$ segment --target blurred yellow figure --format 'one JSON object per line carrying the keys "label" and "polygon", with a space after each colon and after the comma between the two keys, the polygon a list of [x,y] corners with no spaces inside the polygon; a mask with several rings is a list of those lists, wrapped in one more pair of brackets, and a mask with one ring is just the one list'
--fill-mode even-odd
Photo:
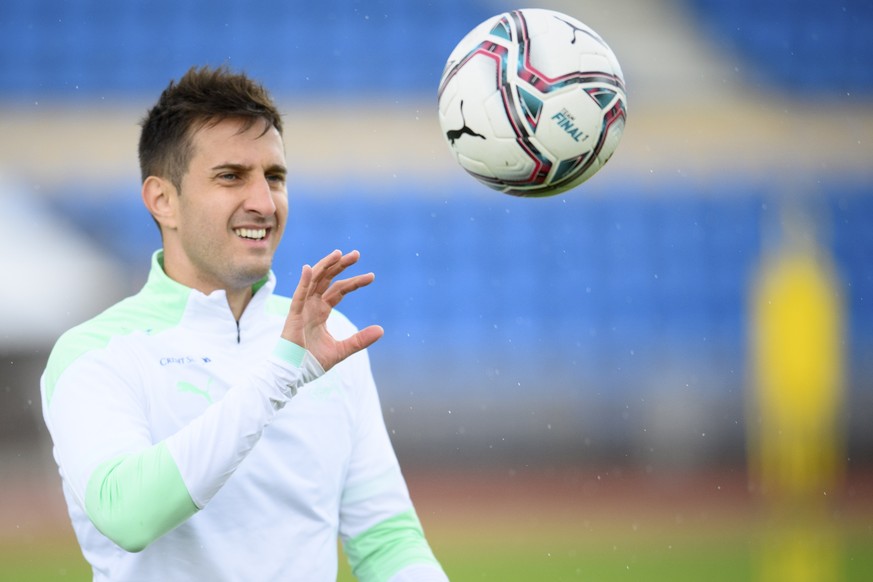
{"label": "blurred yellow figure", "polygon": [[813,232],[797,215],[789,215],[783,227],[782,244],[763,261],[752,299],[752,365],[754,388],[749,401],[750,450],[751,474],[771,512],[772,529],[766,533],[761,575],[763,580],[839,580],[839,544],[827,518],[827,504],[842,476],[842,429],[840,421],[844,383],[843,308],[840,289],[831,263],[816,244]]}

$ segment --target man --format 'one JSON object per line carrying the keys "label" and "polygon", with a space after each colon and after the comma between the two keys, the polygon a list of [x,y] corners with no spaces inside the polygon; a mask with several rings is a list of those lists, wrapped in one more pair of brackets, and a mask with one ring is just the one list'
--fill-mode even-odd
{"label": "man", "polygon": [[139,148],[143,201],[160,228],[163,249],[155,254],[145,288],[62,336],[52,352],[41,383],[45,421],[50,432],[73,527],[96,580],[325,581],[337,578],[337,535],[359,580],[405,582],[447,579],[426,542],[387,434],[365,350],[383,335],[379,326],[358,330],[334,308],[346,294],[373,282],[373,273],[337,279],[360,255],[335,251],[311,267],[305,265],[291,300],[275,295],[271,261],[285,227],[288,209],[281,117],[265,89],[245,76],[222,69],[191,69],[176,83],[171,82],[143,121]]}

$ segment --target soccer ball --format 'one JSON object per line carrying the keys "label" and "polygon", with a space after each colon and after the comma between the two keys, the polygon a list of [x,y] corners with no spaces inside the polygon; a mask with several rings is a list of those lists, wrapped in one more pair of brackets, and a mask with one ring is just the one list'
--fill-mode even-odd
{"label": "soccer ball", "polygon": [[521,9],[497,15],[480,24],[460,41],[447,60],[438,91],[440,125],[450,149],[465,170],[487,186],[511,195],[531,197],[549,196],[569,190],[590,178],[609,160],[620,142],[627,114],[627,101],[623,75],[617,58],[600,36],[588,26],[565,14],[545,9]]}

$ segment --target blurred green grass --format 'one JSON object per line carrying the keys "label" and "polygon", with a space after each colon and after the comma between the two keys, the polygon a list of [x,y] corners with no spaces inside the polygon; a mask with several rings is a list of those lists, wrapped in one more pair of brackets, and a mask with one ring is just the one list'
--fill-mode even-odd
{"label": "blurred green grass", "polygon": [[[715,523],[705,531],[650,532],[644,535],[632,531],[607,533],[600,538],[556,524],[554,528],[543,522],[531,532],[509,531],[503,527],[488,528],[487,524],[477,523],[472,529],[437,523],[428,537],[451,579],[456,582],[488,580],[507,582],[534,581],[555,582],[580,580],[613,581],[635,580],[680,582],[705,580],[713,582],[756,580],[762,540],[751,523],[745,528],[734,525],[722,529]],[[53,580],[84,582],[92,579],[73,537],[60,536],[47,539],[4,539],[0,544],[0,579],[4,582],[45,582]],[[841,529],[839,536],[839,567],[833,579],[859,582],[873,579],[873,532],[868,525]],[[338,582],[354,582],[345,560],[341,558]]]}

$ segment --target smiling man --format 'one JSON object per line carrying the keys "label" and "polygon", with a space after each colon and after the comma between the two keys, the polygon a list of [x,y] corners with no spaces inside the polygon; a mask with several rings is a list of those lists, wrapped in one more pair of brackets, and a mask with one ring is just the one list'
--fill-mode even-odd
{"label": "smiling man", "polygon": [[335,309],[344,296],[374,281],[372,272],[338,279],[360,256],[335,250],[312,266],[306,265],[290,300],[274,293],[275,279],[270,267],[286,223],[288,208],[282,120],[267,92],[248,77],[222,69],[199,68],[170,84],[144,119],[139,149],[143,200],[160,229],[163,248],[154,254],[148,280],[141,291],[61,336],[53,350],[41,383],[44,416],[51,436],[72,524],[96,580],[325,581],[336,579],[338,536],[360,581],[447,581],[423,534],[385,428],[365,349],[383,336],[380,326],[357,329]]}

